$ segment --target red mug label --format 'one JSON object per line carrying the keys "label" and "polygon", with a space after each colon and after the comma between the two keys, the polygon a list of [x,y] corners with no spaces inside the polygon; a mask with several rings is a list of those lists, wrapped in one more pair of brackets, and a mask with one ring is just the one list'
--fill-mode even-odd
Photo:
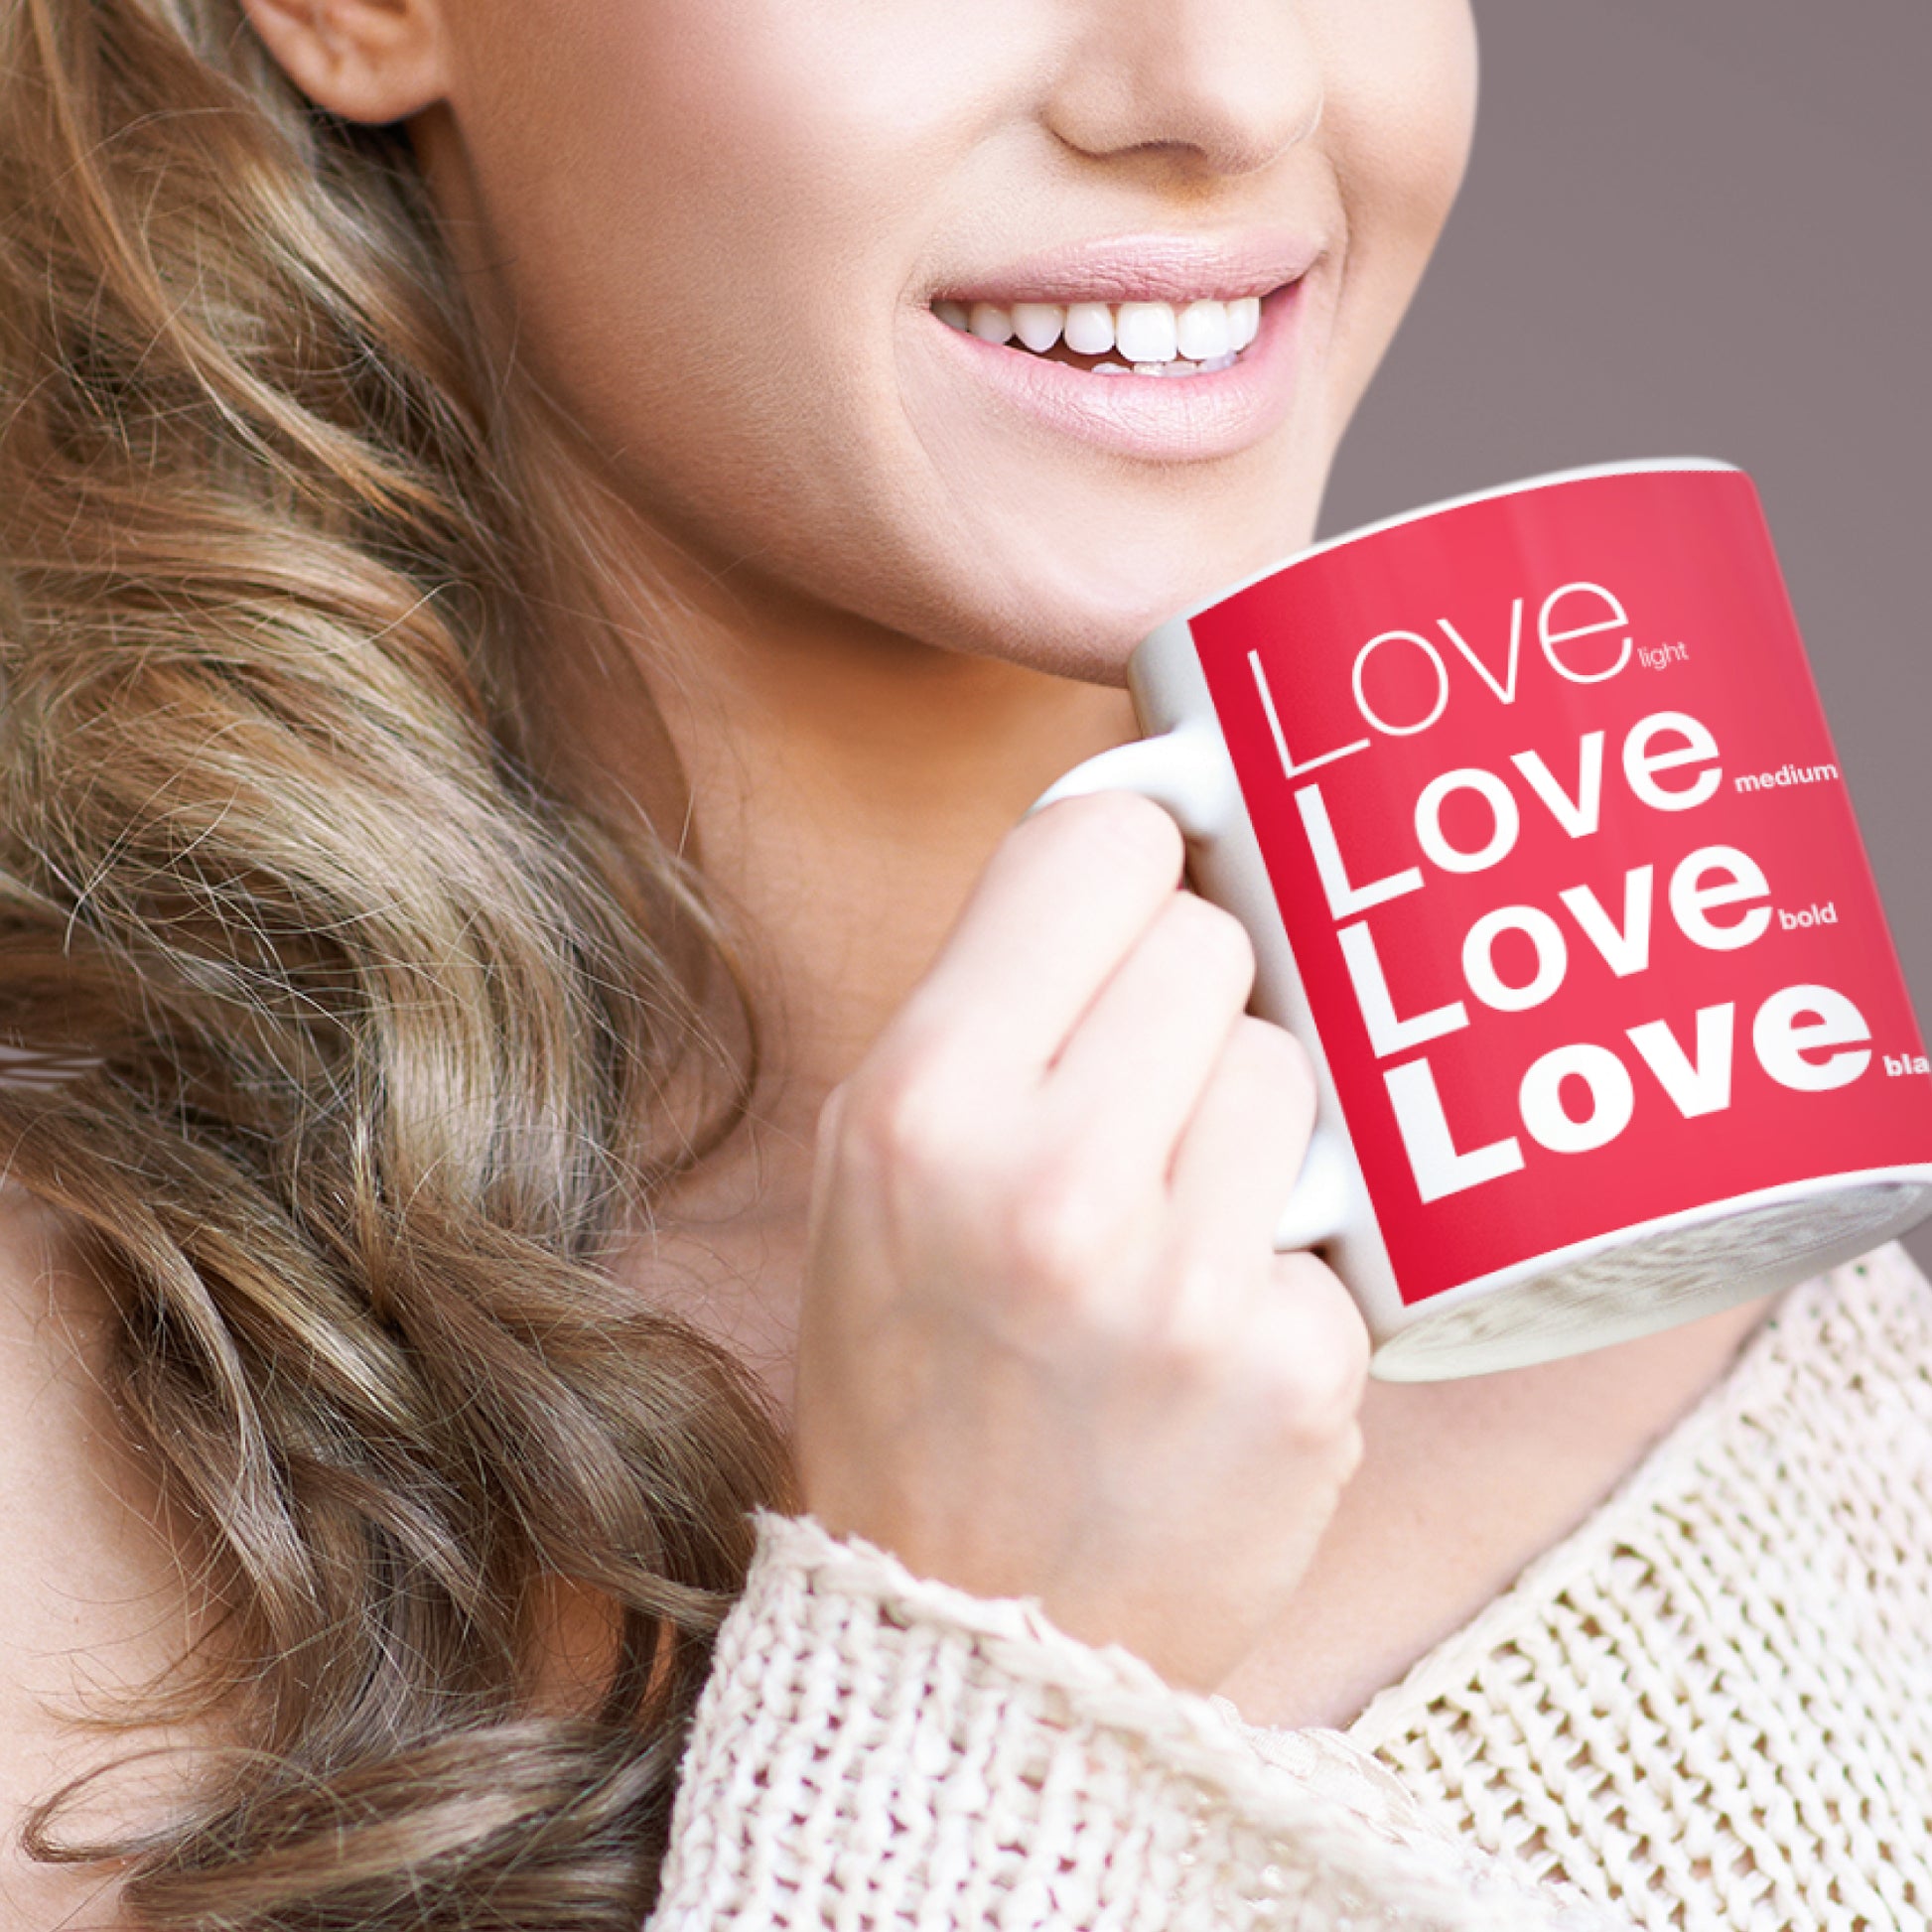
{"label": "red mug label", "polygon": [[1406,1304],[1621,1227],[1794,1180],[1932,1161],[1932,1078],[1753,484],[1739,472],[1624,473],[1547,485],[1440,511],[1291,565],[1191,619],[1189,625]]}

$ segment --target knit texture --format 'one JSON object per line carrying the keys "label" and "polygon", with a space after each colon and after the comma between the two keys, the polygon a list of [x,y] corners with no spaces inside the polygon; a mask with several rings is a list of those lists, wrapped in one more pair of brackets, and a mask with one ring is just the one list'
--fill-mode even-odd
{"label": "knit texture", "polygon": [[1244,1932],[1261,1927],[1329,1932],[1615,1932],[1616,1920],[1424,1826],[1399,1783],[1335,1733],[1288,1735],[1276,1753],[1257,1752],[1211,1701],[1176,1692],[1122,1648],[1092,1649],[1056,1629],[1032,1601],[982,1599],[914,1576],[863,1540],[834,1540],[813,1521],[762,1515],[747,1593],[725,1623],[684,1762],[654,1932],[836,1927],[881,1932]]}
{"label": "knit texture", "polygon": [[1932,1925],[1932,1287],[1896,1243],[1796,1288],[1745,1344],[1730,1371],[1581,1528],[1526,1569],[1515,1586],[1370,1703],[1345,1734],[1391,1767],[1431,1821],[1539,1877],[1563,1878],[1651,1932],[1918,1932]]}
{"label": "knit texture", "polygon": [[726,1622],[685,1757],[656,1928],[849,1927],[874,1932],[1050,1928],[1055,1932],[1364,1932],[1387,1927],[1586,1932],[1630,1925],[1684,1932],[1918,1932],[1932,1907],[1932,1288],[1895,1244],[1791,1291],[1721,1381],[1585,1523],[1369,1706],[1346,1731],[1250,1728],[1226,1701],[1176,1693],[1125,1650],[1089,1648],[1054,1628],[1034,1602],[983,1600],[909,1574],[889,1555],[803,1520],[763,1516],[747,1593]]}

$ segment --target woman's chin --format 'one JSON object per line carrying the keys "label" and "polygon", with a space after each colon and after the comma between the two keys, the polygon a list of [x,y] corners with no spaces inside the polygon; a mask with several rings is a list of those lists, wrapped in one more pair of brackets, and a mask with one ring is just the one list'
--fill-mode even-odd
{"label": "woman's chin", "polygon": [[1058,573],[1050,581],[1015,574],[1006,581],[1023,587],[999,613],[986,613],[948,643],[976,654],[1001,656],[1049,673],[1095,683],[1124,685],[1133,649],[1151,630],[1298,546],[1286,542],[1266,555],[1211,554],[1204,545],[1167,570],[1148,571],[1145,559],[1119,558],[1118,568],[1095,568],[1088,556],[1076,577]]}
{"label": "woman's chin", "polygon": [[1074,678],[1083,684],[1127,684],[1127,664],[1137,643],[1160,622],[1187,607],[1184,600],[1145,612],[1138,609],[1124,616],[1118,608],[1049,617],[1041,612],[1002,621],[946,640],[951,647],[978,657],[995,657],[1060,678]]}

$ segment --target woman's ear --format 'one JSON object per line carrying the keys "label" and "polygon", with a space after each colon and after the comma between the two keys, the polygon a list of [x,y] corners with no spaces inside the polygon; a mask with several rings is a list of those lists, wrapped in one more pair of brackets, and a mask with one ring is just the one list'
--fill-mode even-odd
{"label": "woman's ear", "polygon": [[320,107],[352,121],[379,124],[406,118],[442,96],[447,86],[439,0],[241,0],[251,26],[296,86]]}

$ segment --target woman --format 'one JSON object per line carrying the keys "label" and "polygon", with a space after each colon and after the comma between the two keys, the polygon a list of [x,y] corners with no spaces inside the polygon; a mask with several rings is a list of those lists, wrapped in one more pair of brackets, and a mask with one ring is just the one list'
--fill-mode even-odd
{"label": "woman", "polygon": [[[1360,1317],[1318,1258],[1270,1255],[1265,1235],[1307,1142],[1310,1082],[1295,1042],[1244,1012],[1253,961],[1234,923],[1181,890],[1178,834],[1153,806],[1115,795],[1018,816],[1059,770],[1132,732],[1123,660],[1160,617],[1309,539],[1333,449],[1441,232],[1471,139],[1475,49],[1463,0],[998,0],[991,13],[927,1],[22,0],[5,14],[6,620],[0,984],[7,1407],[4,1791],[20,1806],[115,1763],[34,1814],[5,1873],[11,1923],[269,1927],[934,1924],[1564,1923],[1597,1901],[1661,1925],[1865,1895],[1873,1852],[1908,1862],[1909,1727],[1828,1827],[1767,1801],[1836,1705],[1778,1668],[1790,1629],[1831,1646],[1854,1625],[1773,1594],[1753,1652],[1722,1601],[1622,1603],[1612,1551],[1541,1609],[1610,1591],[1577,1626],[1578,1684],[1602,1646],[1675,1631],[1790,1748],[1699,1729],[1668,1775],[1696,1786],[1674,1836],[1562,1766],[1681,1738],[1658,1683],[1597,1675],[1534,1750],[1478,1697],[1425,1698],[1374,1758],[1357,1724],[1605,1516],[1601,1499],[1668,1449],[1741,1455],[1795,1350],[1825,1334],[1860,1388],[1920,1372],[1927,1324],[1901,1256],[1572,1362],[1436,1387],[1368,1384]],[[1621,1489],[1618,1538],[1668,1523],[1682,1576],[1722,1545]],[[1907,1488],[1932,1461],[1923,1422],[1892,1406],[1889,1467]],[[1860,1653],[1886,1691],[1912,1668],[1874,1638]],[[1849,1516],[1828,1484],[1788,1543]],[[1848,1423],[1830,1480],[1863,1466]]]}

